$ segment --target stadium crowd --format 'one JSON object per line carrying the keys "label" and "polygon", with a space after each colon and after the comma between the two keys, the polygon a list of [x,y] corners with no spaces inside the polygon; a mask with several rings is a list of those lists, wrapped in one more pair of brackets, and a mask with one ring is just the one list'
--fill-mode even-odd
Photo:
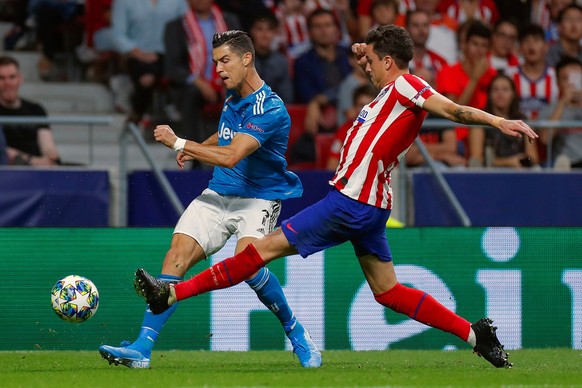
{"label": "stadium crowd", "polygon": [[[73,52],[84,72],[82,81],[105,82],[110,88],[116,109],[127,115],[127,120],[144,125],[155,115],[163,115],[162,121],[171,122],[183,137],[201,141],[216,129],[225,90],[213,69],[211,43],[213,33],[233,29],[248,31],[257,50],[256,66],[261,76],[286,103],[293,121],[287,158],[297,168],[333,168],[345,130],[338,130],[357,116],[360,96],[369,82],[353,60],[349,48],[353,42],[359,42],[370,28],[386,24],[401,25],[409,31],[415,46],[410,72],[423,78],[441,93],[458,103],[473,106],[509,118],[578,120],[582,109],[582,1],[578,0],[251,0],[244,1],[225,0],[21,0],[2,2],[0,17],[13,25],[3,38],[6,56],[13,50],[37,50],[41,55],[37,66],[40,78],[46,82],[63,81],[56,53],[68,50]],[[540,129],[540,141],[532,146],[483,129],[425,127],[420,136],[433,159],[444,168],[505,167],[518,169],[551,166],[565,170],[582,167],[582,127],[560,130]],[[0,163],[23,164],[22,151],[31,158],[42,157],[42,143],[28,149],[0,155]],[[422,166],[427,162],[414,146],[405,161],[411,166]],[[0,77],[0,115],[8,110],[4,89],[11,86]],[[0,133],[0,147],[6,142],[9,149],[18,148],[10,134]],[[546,144],[551,138],[553,146],[551,161],[546,154]],[[42,142],[44,138],[29,130],[33,142]]]}

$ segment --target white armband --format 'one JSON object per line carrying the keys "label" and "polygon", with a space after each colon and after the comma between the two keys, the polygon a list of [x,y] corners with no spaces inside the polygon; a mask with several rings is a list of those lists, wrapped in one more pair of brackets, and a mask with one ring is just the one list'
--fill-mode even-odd
{"label": "white armband", "polygon": [[177,152],[182,152],[184,149],[186,143],[186,139],[180,138],[178,137],[173,146],[173,150]]}

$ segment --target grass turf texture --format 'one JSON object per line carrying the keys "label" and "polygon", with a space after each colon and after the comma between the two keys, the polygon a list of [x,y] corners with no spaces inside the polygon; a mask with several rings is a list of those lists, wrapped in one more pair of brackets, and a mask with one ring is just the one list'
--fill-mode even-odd
{"label": "grass turf texture", "polygon": [[122,366],[110,366],[97,352],[73,351],[0,352],[0,387],[45,387],[66,386],[119,387],[254,386],[339,386],[347,387],[386,386],[582,386],[582,352],[570,349],[510,350],[510,359],[514,364],[514,369],[496,369],[467,350],[450,352],[436,351],[411,351],[397,350],[364,352],[342,351],[323,351],[324,366],[318,370],[303,369],[291,352],[277,351],[226,352],[193,351],[154,351],[151,370],[132,370]]}

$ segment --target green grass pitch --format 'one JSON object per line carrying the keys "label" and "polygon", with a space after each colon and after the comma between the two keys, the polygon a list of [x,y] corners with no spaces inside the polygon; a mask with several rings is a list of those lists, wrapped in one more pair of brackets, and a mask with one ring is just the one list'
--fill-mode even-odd
{"label": "green grass pitch", "polygon": [[510,352],[510,360],[515,364],[513,369],[496,369],[467,350],[447,352],[441,351],[414,351],[396,350],[363,352],[347,351],[323,351],[324,365],[318,369],[303,369],[291,352],[276,351],[224,352],[194,351],[158,351],[153,354],[151,370],[132,370],[122,366],[111,366],[95,351],[56,351],[0,352],[0,387],[7,387],[141,387],[186,387],[195,386],[218,387],[250,386],[275,387],[307,387],[424,386],[472,387],[477,386],[512,386],[563,387],[582,386],[582,351],[567,349],[543,349],[539,350],[520,350]]}

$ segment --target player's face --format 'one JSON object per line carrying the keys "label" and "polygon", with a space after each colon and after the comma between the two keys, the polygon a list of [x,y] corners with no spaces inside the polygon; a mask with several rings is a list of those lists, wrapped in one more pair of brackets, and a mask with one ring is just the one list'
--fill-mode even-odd
{"label": "player's face", "polygon": [[514,93],[510,81],[504,78],[497,78],[491,86],[491,100],[494,106],[501,109],[507,109],[509,108],[514,97]]}
{"label": "player's face", "polygon": [[[227,89],[240,89],[244,82],[247,71],[247,67],[245,66],[244,57],[234,51],[227,45],[223,45],[213,49],[213,60],[216,66],[216,71],[222,80]],[[251,58],[246,58],[247,62]]]}
{"label": "player's face", "polygon": [[520,46],[520,50],[524,59],[528,63],[537,63],[545,60],[545,56],[547,51],[547,44],[544,39],[540,36],[526,36],[522,41]]}
{"label": "player's face", "polygon": [[19,99],[19,89],[22,82],[22,76],[18,68],[14,65],[11,64],[9,65],[0,66],[0,100],[9,104]]}
{"label": "player's face", "polygon": [[380,89],[386,85],[386,79],[388,75],[387,66],[387,62],[386,57],[380,59],[377,54],[374,52],[373,45],[366,45],[366,55],[367,63],[365,71],[369,76],[373,86]]}
{"label": "player's face", "polygon": [[416,46],[420,47],[424,47],[427,41],[429,36],[430,22],[428,15],[424,13],[420,12],[411,15],[407,28],[412,40]]}

